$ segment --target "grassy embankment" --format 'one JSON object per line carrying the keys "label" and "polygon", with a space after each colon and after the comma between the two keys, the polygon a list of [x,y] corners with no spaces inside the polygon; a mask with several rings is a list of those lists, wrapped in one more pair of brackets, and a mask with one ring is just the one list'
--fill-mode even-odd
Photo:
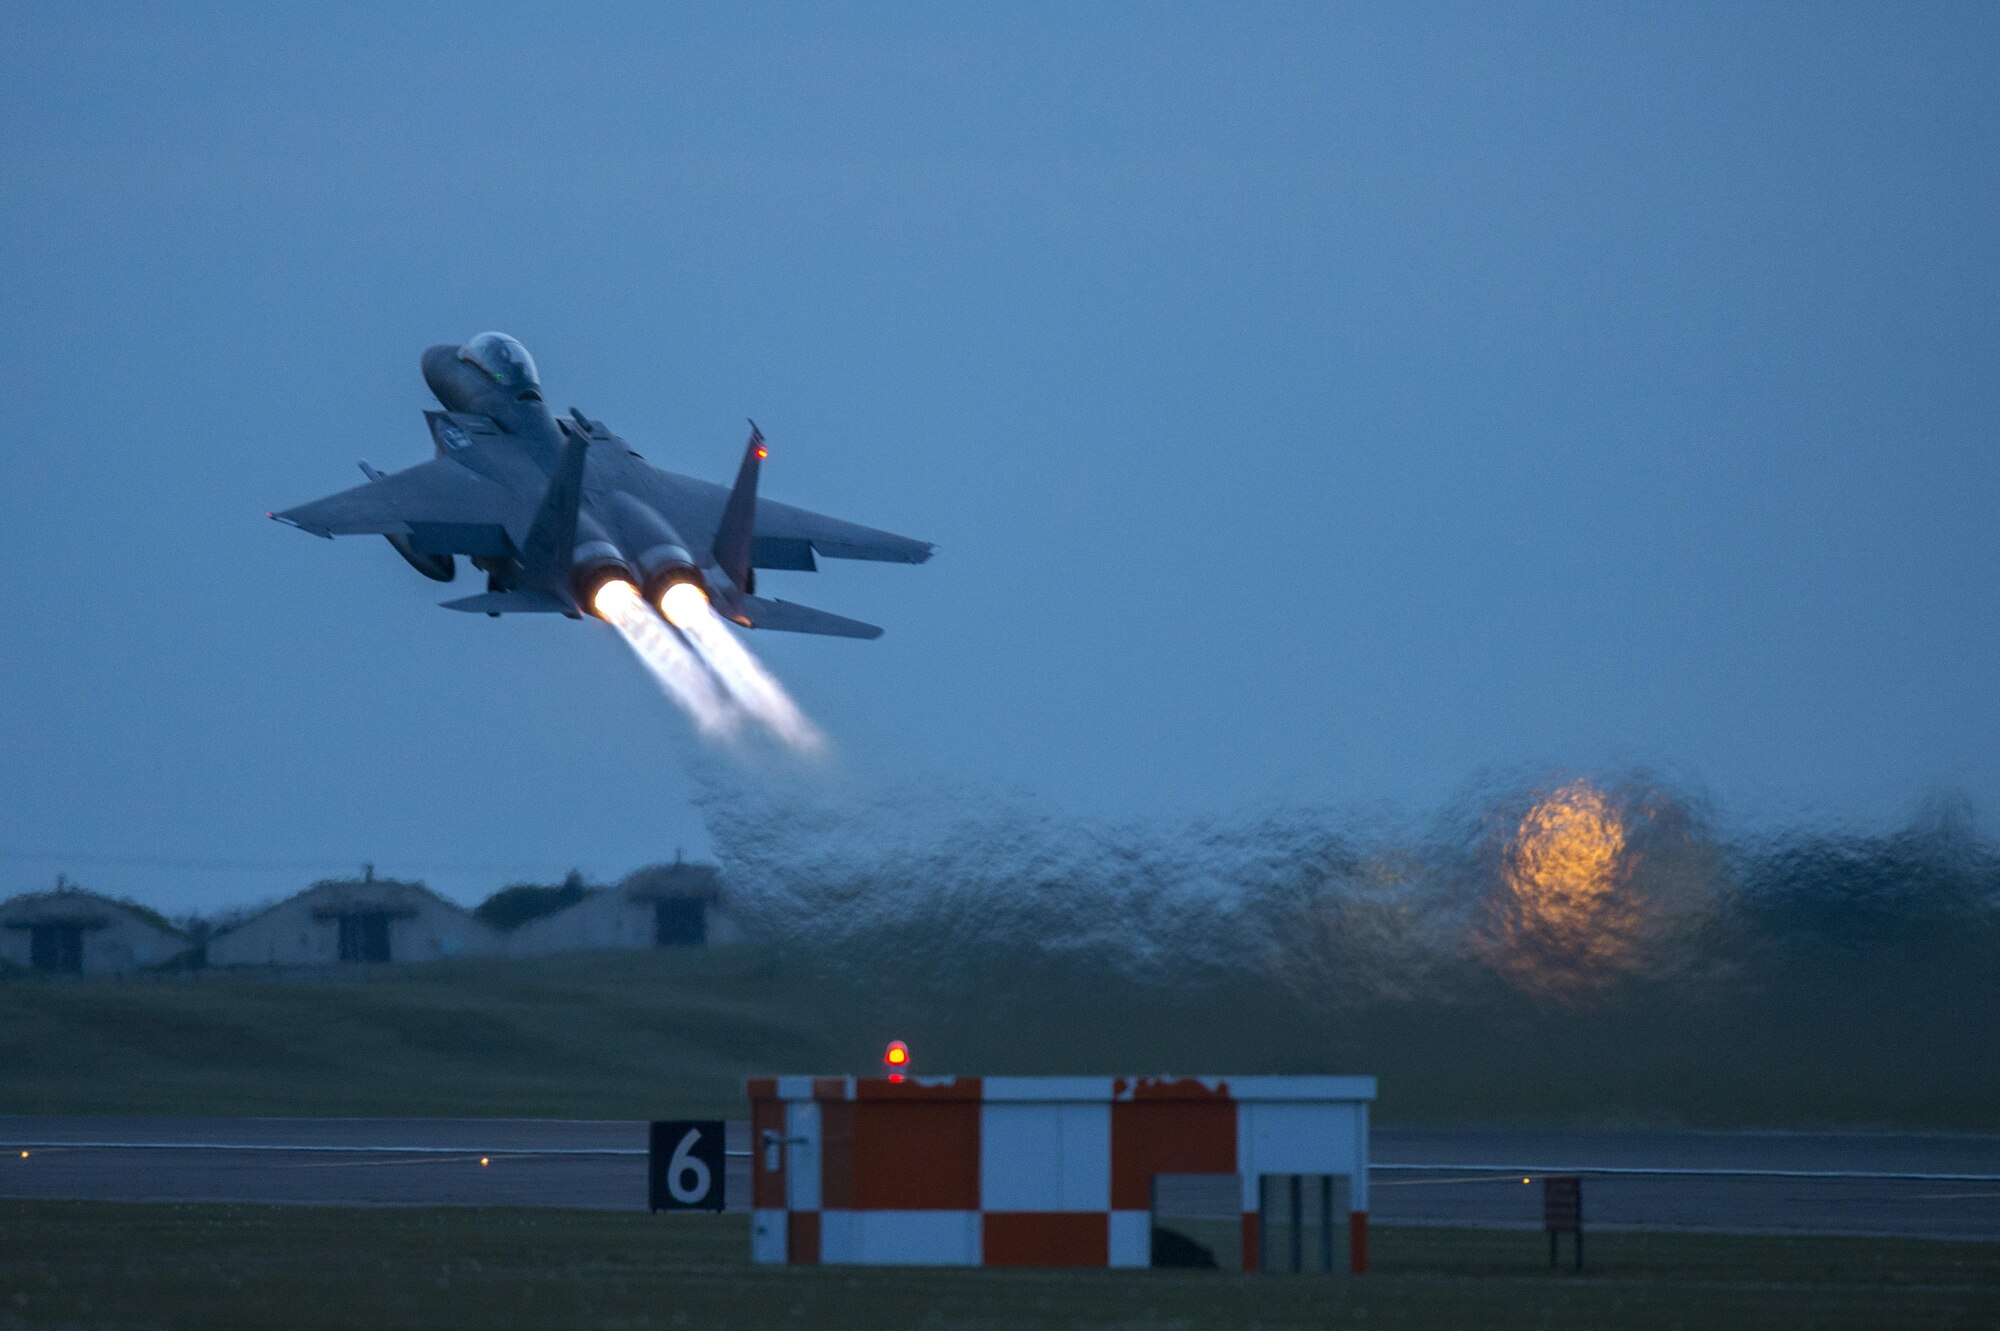
{"label": "grassy embankment", "polygon": [[948,983],[896,975],[890,958],[875,981],[818,979],[763,952],[740,950],[707,954],[589,954],[522,962],[468,961],[299,977],[215,972],[137,980],[0,980],[0,1112],[650,1117],[741,1113],[743,1076],[788,1071],[872,1071],[887,1038],[910,1040],[921,1072],[1370,1072],[1381,1076],[1380,1121],[1539,1121],[1795,1127],[1837,1125],[2000,1129],[2000,1061],[1981,1057],[1987,1016],[1967,1017],[1858,987],[1745,1009],[1629,990],[1614,1004],[1585,1011],[1545,1012],[1497,990],[1473,1003],[1354,1007],[1309,1014],[1276,989],[1223,976],[1177,989],[1017,959],[960,972]]}
{"label": "grassy embankment", "polygon": [[1376,1235],[1374,1272],[1363,1279],[1198,1273],[756,1268],[749,1264],[743,1218],[681,1218],[538,1210],[385,1210],[0,1202],[0,1327],[314,1328],[701,1327],[923,1328],[1260,1326],[1583,1327],[1983,1327],[2000,1322],[2000,1248],[1943,1242],[1614,1234],[1593,1238],[1590,1269],[1581,1275],[1546,1268],[1538,1234],[1389,1228]]}

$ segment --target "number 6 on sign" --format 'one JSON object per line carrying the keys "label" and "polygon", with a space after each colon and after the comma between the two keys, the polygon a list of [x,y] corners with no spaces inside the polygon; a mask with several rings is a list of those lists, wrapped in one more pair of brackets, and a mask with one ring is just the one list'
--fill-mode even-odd
{"label": "number 6 on sign", "polygon": [[724,1124],[721,1120],[705,1121],[656,1121],[651,1124],[649,1158],[649,1205],[651,1210],[723,1210],[725,1205]]}

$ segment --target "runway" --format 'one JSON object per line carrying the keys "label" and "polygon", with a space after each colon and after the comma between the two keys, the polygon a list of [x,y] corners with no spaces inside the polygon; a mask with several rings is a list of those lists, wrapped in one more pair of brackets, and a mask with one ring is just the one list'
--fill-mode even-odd
{"label": "runway", "polygon": [[[1371,1214],[1375,1222],[1540,1227],[1543,1173],[1576,1169],[1706,1171],[1713,1173],[1584,1173],[1582,1186],[1586,1227],[1930,1237],[2000,1241],[2000,1136],[1910,1134],[1377,1128],[1372,1135]],[[1381,1168],[1422,1163],[1436,1168]]]}
{"label": "runway", "polygon": [[[1650,1174],[1585,1174],[1583,1187],[1586,1224],[1593,1227],[1910,1236],[2000,1241],[2000,1137],[1957,1135],[1378,1128],[1373,1134],[1372,1217],[1376,1223],[1539,1227],[1543,1169],[1716,1171]],[[629,1121],[0,1116],[0,1197],[156,1201],[219,1201],[353,1205],[511,1205],[644,1209],[646,1123]],[[749,1160],[731,1156],[726,1194],[732,1211],[747,1206]],[[732,1122],[729,1147],[748,1151],[748,1124]]]}
{"label": "runway", "polygon": [[[513,1205],[644,1210],[647,1199],[645,1171],[648,1126],[643,1120],[194,1118],[100,1116],[0,1116],[0,1197],[160,1201],[228,1201],[314,1204]],[[748,1155],[729,1158],[725,1195],[734,1210],[748,1207]],[[729,1149],[748,1151],[748,1123],[729,1123]]]}

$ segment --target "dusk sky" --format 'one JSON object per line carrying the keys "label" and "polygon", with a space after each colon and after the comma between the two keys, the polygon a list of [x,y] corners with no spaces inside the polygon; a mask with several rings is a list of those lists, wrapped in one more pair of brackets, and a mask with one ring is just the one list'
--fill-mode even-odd
{"label": "dusk sky", "polygon": [[1433,808],[1487,773],[1652,771],[1735,820],[1883,827],[1938,796],[1964,796],[1989,832],[2000,803],[2000,411],[2000,10],[1988,5],[1144,5],[1036,6],[10,5],[0,47],[0,370],[11,405],[0,527],[0,897],[70,877],[177,912],[268,898],[368,861],[471,902],[505,882],[714,851],[693,796],[703,745],[605,624],[437,610],[477,585],[426,583],[375,537],[319,542],[263,516],[430,456],[419,352],[500,328],[532,349],[553,406],[601,418],[660,466],[727,481],[754,416],[770,441],[766,494],[937,543],[922,568],[826,561],[818,574],[766,574],[765,591],[888,627],[873,644],[759,632],[747,639],[833,741],[822,783],[988,790],[1097,818],[1179,820],[1285,803]]}

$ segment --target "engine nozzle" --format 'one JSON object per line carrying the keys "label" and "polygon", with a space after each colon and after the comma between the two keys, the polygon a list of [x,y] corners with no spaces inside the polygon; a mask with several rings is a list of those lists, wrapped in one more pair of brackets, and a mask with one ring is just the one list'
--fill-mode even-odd
{"label": "engine nozzle", "polygon": [[571,587],[577,603],[601,617],[606,617],[599,604],[599,598],[606,588],[620,582],[637,591],[638,579],[617,549],[607,541],[590,541],[577,545],[571,564]]}

